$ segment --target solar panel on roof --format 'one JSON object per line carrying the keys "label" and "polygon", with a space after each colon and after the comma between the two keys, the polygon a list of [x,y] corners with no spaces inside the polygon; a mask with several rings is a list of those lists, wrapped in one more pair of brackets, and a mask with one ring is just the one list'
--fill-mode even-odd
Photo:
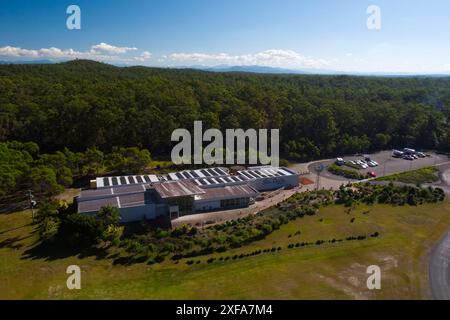
{"label": "solar panel on roof", "polygon": [[199,178],[199,175],[194,171],[190,171],[190,174],[195,178]]}
{"label": "solar panel on roof", "polygon": [[266,177],[270,176],[270,174],[268,174],[265,170],[261,169],[257,172],[260,174]]}
{"label": "solar panel on roof", "polygon": [[151,180],[149,176],[148,175],[144,176],[145,183],[146,182],[151,182]]}
{"label": "solar panel on roof", "polygon": [[252,172],[248,171],[247,171],[243,172],[243,173],[252,179],[257,178],[257,176],[255,176]]}
{"label": "solar panel on roof", "polygon": [[257,171],[252,171],[251,173],[258,177],[259,178],[266,177],[264,175]]}
{"label": "solar panel on roof", "polygon": [[219,176],[223,174],[221,173],[219,173],[221,172],[216,169],[218,168],[210,168],[210,170],[216,175],[214,176]]}
{"label": "solar panel on roof", "polygon": [[105,186],[109,186],[110,185],[109,180],[109,178],[103,178],[104,187]]}
{"label": "solar panel on roof", "polygon": [[228,173],[224,170],[221,168],[217,168],[215,169],[222,173],[222,175],[227,175]]}
{"label": "solar panel on roof", "polygon": [[201,178],[205,177],[203,173],[199,170],[196,170],[195,173]]}
{"label": "solar panel on roof", "polygon": [[193,176],[192,172],[188,171],[190,172],[185,172],[185,176],[186,174],[190,179],[194,178],[194,174]]}
{"label": "solar panel on roof", "polygon": [[183,177],[184,176],[179,173],[175,173],[175,176],[179,178],[180,179],[186,179]]}
{"label": "solar panel on roof", "polygon": [[117,177],[112,177],[114,178],[111,178],[112,183],[114,186],[118,185],[118,181]]}
{"label": "solar panel on roof", "polygon": [[131,184],[135,184],[136,182],[134,178],[135,177],[129,176],[128,179]]}
{"label": "solar panel on roof", "polygon": [[138,183],[143,183],[144,182],[141,176],[136,176],[136,179]]}
{"label": "solar panel on roof", "polygon": [[244,171],[240,173],[242,174],[241,175],[247,178],[248,179],[253,179],[254,177],[248,174],[249,173]]}
{"label": "solar panel on roof", "polygon": [[279,172],[284,175],[290,175],[290,173],[282,169],[278,169]]}
{"label": "solar panel on roof", "polygon": [[203,173],[204,176],[207,177],[211,176],[211,175],[207,170],[203,169],[201,169],[200,172]]}
{"label": "solar panel on roof", "polygon": [[123,184],[127,184],[127,182],[125,178],[126,177],[121,177],[119,178],[122,185]]}

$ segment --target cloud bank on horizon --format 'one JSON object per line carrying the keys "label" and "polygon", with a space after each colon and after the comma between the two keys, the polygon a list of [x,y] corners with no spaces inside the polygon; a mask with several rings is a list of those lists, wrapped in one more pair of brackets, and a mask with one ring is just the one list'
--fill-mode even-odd
{"label": "cloud bank on horizon", "polygon": [[[156,58],[154,62],[168,66],[180,66],[199,65],[210,67],[219,65],[234,66],[259,66],[279,68],[300,69],[306,68],[311,69],[321,69],[333,66],[328,61],[304,56],[292,50],[271,49],[261,52],[239,55],[234,55],[226,53],[211,54],[194,52],[195,53],[187,53],[183,52],[164,55]],[[130,53],[137,52],[139,48],[133,47],[122,47],[116,46],[102,42],[92,46],[88,51],[79,51],[72,49],[62,49],[54,47],[35,49],[27,49],[19,47],[9,46],[0,47],[0,59],[10,60],[11,61],[46,59],[54,61],[61,61],[73,59],[88,59],[102,62],[131,64],[144,63],[150,63],[153,56],[149,51],[143,51],[138,55],[130,56]]]}
{"label": "cloud bank on horizon", "polygon": [[[346,69],[340,65],[338,59],[329,60],[305,56],[293,50],[277,49],[270,49],[260,52],[234,55],[227,53],[176,52],[157,56],[146,50],[140,50],[135,47],[117,46],[102,42],[91,46],[88,50],[82,51],[71,49],[64,49],[52,47],[37,49],[29,49],[7,45],[0,48],[0,60],[14,62],[40,60],[49,60],[53,62],[60,62],[77,59],[86,59],[113,64],[154,66],[159,67],[183,67],[196,66],[209,67],[226,66],[230,67],[235,66],[245,67],[254,66],[287,69],[295,71],[308,70],[346,72],[384,72],[383,67],[374,65],[378,69],[361,71],[357,63],[367,64],[367,60],[357,58],[351,53],[345,54],[345,58],[355,60],[355,70]],[[434,70],[422,68],[417,70],[405,69],[391,69],[390,73],[450,73],[450,64],[445,64]]]}

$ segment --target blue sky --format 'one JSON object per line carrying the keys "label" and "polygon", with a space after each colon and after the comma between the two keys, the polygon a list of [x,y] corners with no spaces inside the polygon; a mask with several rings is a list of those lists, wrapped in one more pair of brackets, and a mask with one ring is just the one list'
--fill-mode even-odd
{"label": "blue sky", "polygon": [[[86,58],[113,63],[156,66],[223,65],[260,65],[296,69],[318,69],[359,72],[450,73],[450,0],[371,0],[205,0],[109,0],[74,0],[70,1],[54,0],[1,0],[0,5],[0,60],[65,60],[75,58]],[[72,4],[78,5],[81,10],[81,30],[68,30],[66,26],[66,8]],[[369,17],[366,11],[369,5],[377,5],[381,10],[381,30],[368,30],[366,22]]]}

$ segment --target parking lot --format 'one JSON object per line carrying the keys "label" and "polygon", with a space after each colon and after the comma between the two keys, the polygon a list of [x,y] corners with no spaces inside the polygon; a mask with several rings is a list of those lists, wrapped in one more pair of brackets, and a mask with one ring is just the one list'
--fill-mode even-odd
{"label": "parking lot", "polygon": [[[424,158],[420,158],[413,160],[406,160],[402,158],[394,158],[392,155],[392,151],[383,151],[372,154],[367,154],[370,158],[380,164],[376,167],[370,167],[366,169],[356,169],[345,166],[341,167],[350,170],[359,171],[360,173],[365,174],[370,171],[375,172],[377,176],[384,176],[402,172],[409,171],[425,167],[447,163],[450,161],[447,156],[433,153],[426,153],[430,156]],[[349,179],[344,177],[335,175],[329,172],[327,168],[335,162],[336,158],[312,163],[308,168],[311,172],[318,173],[318,167],[322,165],[323,169],[321,176],[336,180],[345,181],[349,181]],[[347,161],[353,160],[354,161],[364,159],[364,156],[354,156],[340,157]]]}

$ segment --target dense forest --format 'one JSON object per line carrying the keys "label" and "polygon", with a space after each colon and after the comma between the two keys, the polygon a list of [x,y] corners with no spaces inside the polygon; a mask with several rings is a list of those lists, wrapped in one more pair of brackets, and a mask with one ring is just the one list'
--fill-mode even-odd
{"label": "dense forest", "polygon": [[306,160],[343,153],[350,153],[403,146],[431,149],[449,150],[450,78],[400,77],[393,78],[375,77],[294,75],[272,75],[241,73],[216,73],[191,70],[160,69],[141,67],[117,67],[90,61],[77,60],[65,63],[49,65],[0,65],[0,141],[14,140],[37,143],[43,152],[53,152],[67,148],[73,151],[83,151],[91,147],[108,152],[114,147],[134,146],[148,149],[156,157],[169,156],[173,145],[169,138],[175,128],[193,128],[193,120],[203,120],[203,128],[280,128],[280,149],[283,157],[298,160]]}
{"label": "dense forest", "polygon": [[[150,160],[149,150],[154,158],[164,159],[169,157],[173,144],[170,138],[173,130],[177,128],[192,129],[194,120],[203,120],[203,129],[216,128],[223,130],[230,128],[280,128],[280,155],[286,159],[302,161],[335,155],[407,146],[422,149],[438,149],[446,152],[450,151],[450,78],[426,77],[375,77],[255,74],[247,73],[218,73],[184,69],[162,69],[142,67],[117,67],[92,61],[77,60],[65,63],[41,65],[0,65],[0,196],[25,188],[54,193],[62,186],[70,185],[74,176],[97,174],[100,167],[130,173]],[[127,168],[128,160],[138,165]],[[43,181],[54,187],[42,187]]]}

